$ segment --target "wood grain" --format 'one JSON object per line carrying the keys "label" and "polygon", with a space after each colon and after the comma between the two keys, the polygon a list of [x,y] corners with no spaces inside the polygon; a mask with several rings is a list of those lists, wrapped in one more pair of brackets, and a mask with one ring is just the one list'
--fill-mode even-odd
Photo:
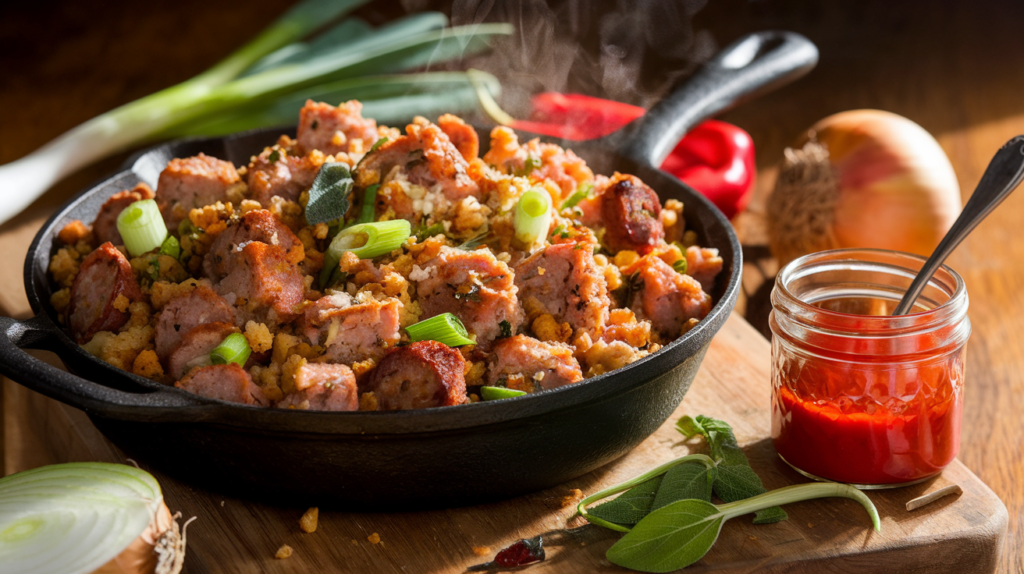
{"label": "wood grain", "polygon": [[[576,488],[591,493],[627,479],[678,456],[704,450],[700,440],[686,441],[674,428],[674,421],[686,414],[705,414],[731,422],[756,471],[769,489],[806,481],[777,458],[770,443],[769,382],[770,344],[736,314],[713,341],[698,376],[681,406],[665,425],[633,451],[610,465],[556,488],[504,502],[451,510],[390,514],[350,513],[321,508],[319,527],[313,535],[300,532],[297,522],[304,509],[273,507],[196,489],[156,472],[171,508],[200,518],[190,527],[187,571],[217,573],[339,571],[344,572],[457,572],[490,559],[496,551],[517,539],[546,533],[549,560],[530,569],[537,572],[623,572],[605,560],[604,553],[618,535],[574,518],[572,505],[561,507],[560,500]],[[777,573],[846,572],[890,574],[897,572],[986,573],[994,570],[1006,529],[1007,513],[997,496],[956,460],[939,478],[918,486],[869,493],[882,518],[882,532],[872,533],[867,515],[857,503],[846,500],[818,500],[786,506],[791,519],[775,525],[754,526],[747,517],[728,522],[712,552],[687,572],[739,573],[752,571]],[[12,471],[53,461],[84,460],[126,460],[93,428],[84,414],[7,382],[8,416],[25,433],[41,438],[30,451],[8,458]],[[909,513],[904,506],[908,500],[951,484],[959,484],[965,492]],[[284,562],[272,559],[280,544],[292,545],[296,553]],[[384,542],[374,545],[366,539],[376,532]],[[487,547],[485,558],[475,555],[473,548]]]}
{"label": "wood grain", "polygon": [[[792,0],[719,0],[698,13],[696,24],[720,45],[754,29],[783,28],[804,33],[820,46],[822,58],[818,68],[800,82],[722,115],[752,133],[758,152],[758,185],[751,212],[736,222],[743,236],[747,260],[745,315],[760,331],[766,327],[766,296],[776,269],[765,248],[759,210],[774,181],[774,167],[787,143],[817,120],[833,112],[862,107],[886,109],[907,116],[935,134],[952,161],[966,198],[980,177],[991,153],[1007,139],[1024,131],[1024,44],[1019,41],[1024,4],[1012,1],[922,1],[839,0],[814,4]],[[0,105],[6,112],[0,126],[0,163],[16,159],[94,115],[198,73],[284,10],[284,4],[269,0],[248,1],[244,10],[221,0],[181,0],[172,4],[85,0],[72,3],[6,3],[0,10]],[[961,460],[993,488],[1010,510],[1009,534],[997,571],[1024,574],[1024,419],[1019,415],[1024,409],[1024,303],[1019,294],[1024,286],[1024,243],[1017,237],[1024,200],[1020,191],[976,230],[950,262],[968,280],[974,334],[970,346]],[[16,220],[0,227],[0,307],[8,314],[27,315],[20,270],[22,254],[45,215],[79,189],[116,168],[123,156],[109,159],[64,180]],[[8,419],[4,423],[6,445],[21,445],[17,452],[38,452],[31,438]],[[393,2],[376,2],[368,8],[376,22],[401,9]],[[407,2],[425,7],[447,2]],[[3,393],[9,407],[11,386]]]}

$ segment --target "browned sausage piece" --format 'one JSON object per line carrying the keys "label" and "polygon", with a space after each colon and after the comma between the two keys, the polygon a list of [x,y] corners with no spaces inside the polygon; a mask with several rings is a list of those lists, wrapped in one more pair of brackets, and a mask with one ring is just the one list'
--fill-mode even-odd
{"label": "browned sausage piece", "polygon": [[304,287],[303,276],[295,264],[290,263],[281,247],[260,242],[251,242],[240,246],[238,256],[232,258],[228,274],[214,287],[218,294],[233,302],[240,313],[240,322],[251,320],[269,325],[275,325],[293,320],[299,311],[297,307],[304,299]]}
{"label": "browned sausage piece", "polygon": [[236,320],[234,308],[208,286],[201,284],[195,289],[184,295],[175,298],[168,302],[158,316],[155,328],[155,350],[160,359],[166,359],[168,355],[181,341],[183,336],[199,325],[216,322],[234,324]]}
{"label": "browned sausage piece", "polygon": [[289,394],[275,406],[279,408],[291,408],[305,410],[338,411],[354,411],[359,409],[359,400],[355,376],[350,368],[344,365],[324,363],[318,364],[308,363],[299,367],[294,374],[296,392]]}
{"label": "browned sausage piece", "polygon": [[653,250],[664,238],[664,228],[660,220],[661,205],[657,194],[637,177],[629,175],[616,174],[607,190],[602,195],[602,210],[603,222],[606,228],[604,243],[610,251],[632,250],[644,255]]}
{"label": "browned sausage piece", "polygon": [[527,388],[519,389],[529,391],[550,389],[577,382],[583,379],[581,368],[573,354],[573,349],[567,345],[547,343],[524,335],[518,335],[501,340],[495,344],[487,373],[488,384],[493,385],[504,379],[506,387],[510,377],[519,376],[527,383]]}
{"label": "browned sausage piece", "polygon": [[159,176],[156,194],[156,199],[169,230],[176,230],[180,221],[186,218],[191,209],[213,204],[219,201],[226,202],[228,189],[241,181],[234,164],[201,154],[193,157],[172,159]]}
{"label": "browned sausage piece", "polygon": [[625,270],[625,274],[630,275],[638,272],[638,281],[642,286],[633,298],[629,305],[637,314],[639,318],[647,318],[659,333],[669,339],[677,337],[690,318],[702,319],[709,313],[712,306],[711,297],[701,289],[701,285],[691,277],[677,272],[660,258],[652,254],[640,259]]}
{"label": "browned sausage piece", "polygon": [[195,369],[190,372],[181,380],[175,383],[175,387],[209,398],[247,405],[260,406],[269,406],[270,401],[266,397],[261,388],[254,383],[248,373],[239,365],[232,363],[224,365],[213,365]]}
{"label": "browned sausage piece", "polygon": [[723,261],[717,248],[704,248],[696,246],[690,246],[686,251],[687,269],[686,273],[699,282],[704,292],[710,294],[715,287],[715,279],[723,267]]}
{"label": "browned sausage piece", "polygon": [[388,352],[371,374],[366,384],[366,391],[373,392],[380,410],[409,410],[462,404],[467,401],[464,373],[465,361],[458,351],[436,341],[420,341]]}
{"label": "browned sausage piece", "polygon": [[203,268],[205,275],[216,281],[227,275],[234,266],[234,260],[240,257],[241,248],[252,242],[259,242],[279,247],[285,252],[285,258],[289,263],[297,264],[305,258],[304,249],[300,241],[291,230],[267,210],[255,210],[247,213],[237,223],[230,226],[216,237],[203,261]]}
{"label": "browned sausage piece", "polygon": [[319,299],[306,310],[302,322],[302,332],[315,345],[325,347],[324,360],[341,363],[351,363],[369,358],[378,359],[383,356],[387,348],[398,343],[400,336],[399,312],[402,303],[391,297],[380,302],[372,297],[355,298],[343,291]]}
{"label": "browned sausage piece", "polygon": [[336,107],[325,103],[318,103],[308,99],[299,114],[299,124],[297,132],[297,141],[304,151],[308,152],[315,149],[329,155],[350,151],[352,140],[357,139],[362,140],[362,151],[366,151],[376,142],[378,135],[375,119],[362,117],[362,104],[355,100],[343,103]]}
{"label": "browned sausage piece", "polygon": [[150,187],[144,183],[140,183],[131,190],[124,190],[113,195],[102,205],[93,224],[94,235],[99,243],[109,242],[115,245],[123,245],[123,241],[116,225],[117,218],[123,210],[136,201],[154,198],[154,193]]}
{"label": "browned sausage piece", "polygon": [[471,126],[467,124],[460,118],[451,114],[444,114],[438,120],[438,125],[444,133],[445,133],[467,162],[477,158],[479,153],[479,137],[475,129]]}
{"label": "browned sausage piece", "polygon": [[582,329],[598,336],[608,320],[610,301],[606,281],[594,258],[592,245],[587,243],[564,243],[549,246],[526,259],[516,266],[515,281],[519,289],[518,295],[521,301],[533,296],[560,322],[567,322],[575,329]]}
{"label": "browned sausage piece", "polygon": [[437,255],[421,267],[414,267],[409,279],[417,282],[417,293],[422,310],[421,321],[446,312],[451,312],[461,320],[469,332],[477,336],[477,344],[486,349],[492,341],[501,335],[500,322],[508,321],[513,331],[523,322],[523,315],[517,299],[517,289],[511,269],[486,249],[467,251],[444,246]]}
{"label": "browned sausage piece", "polygon": [[378,170],[383,179],[397,165],[410,183],[429,189],[438,186],[445,198],[452,203],[458,202],[468,196],[481,197],[480,188],[467,174],[468,162],[441,128],[419,117],[419,122],[406,126],[407,134],[385,143],[377,150],[367,156],[360,166],[361,171]]}
{"label": "browned sausage piece", "polygon": [[195,360],[201,360],[206,357],[229,335],[239,331],[233,324],[218,322],[212,322],[199,325],[183,335],[180,342],[167,356],[167,371],[174,379],[178,379],[185,375],[190,369],[189,363]]}
{"label": "browned sausage piece", "polygon": [[109,242],[101,245],[86,257],[81,264],[70,291],[70,303],[67,311],[71,330],[78,342],[83,344],[89,341],[96,332],[103,331],[115,331],[125,324],[130,314],[115,308],[115,303],[121,294],[131,302],[142,300],[143,295],[135,278],[128,260]]}
{"label": "browned sausage piece", "polygon": [[302,192],[310,188],[323,162],[323,156],[319,154],[319,162],[311,156],[299,156],[288,154],[284,151],[267,148],[250,164],[247,176],[247,182],[251,198],[259,202],[264,206],[269,206],[272,197],[278,196],[290,201],[297,201]]}

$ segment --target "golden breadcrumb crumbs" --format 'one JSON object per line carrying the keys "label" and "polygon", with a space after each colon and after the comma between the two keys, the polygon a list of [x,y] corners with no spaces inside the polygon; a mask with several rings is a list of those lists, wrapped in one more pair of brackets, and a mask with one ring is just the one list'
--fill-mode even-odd
{"label": "golden breadcrumb crumbs", "polygon": [[667,209],[663,209],[660,213],[660,220],[662,224],[665,228],[669,228],[673,226],[677,223],[678,219],[678,213],[672,210]]}
{"label": "golden breadcrumb crumbs", "polygon": [[146,325],[139,327],[133,327],[124,332],[117,334],[105,331],[99,332],[87,343],[83,347],[87,352],[116,367],[126,371],[132,371],[134,361],[141,351],[152,344],[154,333],[153,327]]}
{"label": "golden breadcrumb crumbs", "polygon": [[356,362],[351,365],[351,369],[358,380],[370,373],[377,363],[373,358],[368,358],[364,360]]}
{"label": "golden breadcrumb crumbs", "polygon": [[157,380],[163,377],[164,373],[163,369],[154,350],[142,350],[134,360],[132,368],[132,372],[137,375],[150,379]]}
{"label": "golden breadcrumb crumbs", "polygon": [[301,228],[306,224],[302,206],[296,202],[287,200],[279,196],[274,195],[270,200],[270,205],[268,209],[277,219],[293,230]]}
{"label": "golden breadcrumb crumbs", "polygon": [[192,209],[188,215],[189,220],[197,227],[209,233],[212,226],[216,223],[229,219],[234,212],[233,206],[231,202],[225,204],[219,201],[214,204]]}
{"label": "golden breadcrumb crumbs", "polygon": [[79,271],[80,261],[80,253],[72,247],[65,247],[58,250],[52,258],[49,266],[49,270],[55,282],[62,287],[70,287]]}
{"label": "golden breadcrumb crumbs", "polygon": [[275,559],[285,559],[290,557],[293,553],[293,548],[285,543],[279,548],[275,554]]}
{"label": "golden breadcrumb crumbs", "polygon": [[536,337],[542,341],[553,342],[569,342],[573,331],[571,325],[567,322],[560,323],[551,315],[546,313],[540,315],[532,322],[531,327]]}
{"label": "golden breadcrumb crumbs", "polygon": [[466,386],[473,386],[483,384],[483,380],[486,370],[486,363],[483,361],[469,362],[467,361],[465,378]]}
{"label": "golden breadcrumb crumbs", "polygon": [[379,534],[375,532],[368,536],[367,539],[368,541],[373,544],[378,544],[381,542],[381,538]]}
{"label": "golden breadcrumb crumbs", "polygon": [[283,392],[287,394],[304,389],[298,388],[295,383],[295,374],[297,370],[307,363],[307,360],[299,354],[294,354],[289,356],[282,366],[281,372],[280,385]]}
{"label": "golden breadcrumb crumbs", "polygon": [[476,556],[487,556],[491,553],[491,549],[486,546],[475,546],[471,549]]}
{"label": "golden breadcrumb crumbs", "polygon": [[308,533],[312,533],[316,531],[318,524],[318,518],[319,512],[318,507],[311,507],[303,514],[299,521],[299,525],[302,531]]}
{"label": "golden breadcrumb crumbs", "polygon": [[84,241],[90,236],[91,232],[89,228],[80,220],[73,220],[62,228],[58,235],[59,240],[66,245],[73,245],[80,241]]}
{"label": "golden breadcrumb crumbs", "polygon": [[331,145],[338,147],[346,145],[349,142],[343,131],[337,129],[330,140]]}
{"label": "golden breadcrumb crumbs", "polygon": [[66,310],[70,303],[70,288],[66,287],[52,293],[50,299],[50,303],[57,313],[62,313]]}
{"label": "golden breadcrumb crumbs", "polygon": [[250,199],[243,199],[239,205],[239,211],[242,216],[250,212],[262,209],[261,204],[257,201]]}
{"label": "golden breadcrumb crumbs", "polygon": [[154,282],[150,289],[150,302],[155,310],[161,310],[170,300],[187,294],[196,288],[201,283],[195,279],[189,279],[180,283],[172,283],[165,281],[158,281]]}
{"label": "golden breadcrumb crumbs", "polygon": [[243,176],[243,180],[230,185],[225,192],[225,196],[229,201],[236,205],[240,205],[240,202],[243,201],[248,192],[248,186],[245,182]]}
{"label": "golden breadcrumb crumbs", "polygon": [[141,327],[149,324],[153,318],[150,305],[144,301],[134,301],[127,307],[130,314],[130,318],[127,324],[128,328],[137,327]]}
{"label": "golden breadcrumb crumbs", "polygon": [[271,349],[273,344],[274,339],[268,327],[264,324],[249,320],[245,326],[245,336],[253,352],[262,353]]}
{"label": "golden breadcrumb crumbs", "polygon": [[687,230],[682,237],[682,243],[685,247],[689,247],[697,245],[698,241],[697,233],[692,230]]}
{"label": "golden breadcrumb crumbs", "polygon": [[469,403],[476,403],[481,401],[481,400],[480,396],[475,393],[470,393],[468,397],[469,401]]}
{"label": "golden breadcrumb crumbs", "polygon": [[528,296],[523,302],[523,307],[527,315],[527,319],[532,322],[536,318],[542,314],[546,313],[547,311],[546,307],[534,296]]}
{"label": "golden breadcrumb crumbs", "polygon": [[128,308],[130,301],[123,293],[119,293],[112,303],[112,307],[117,310],[121,312],[125,312]]}
{"label": "golden breadcrumb crumbs", "polygon": [[545,274],[546,270],[544,267],[538,267],[537,270],[537,274],[542,276],[543,275]]}
{"label": "golden breadcrumb crumbs", "polygon": [[360,395],[359,406],[359,411],[378,411],[378,405],[377,400],[373,392],[368,392]]}

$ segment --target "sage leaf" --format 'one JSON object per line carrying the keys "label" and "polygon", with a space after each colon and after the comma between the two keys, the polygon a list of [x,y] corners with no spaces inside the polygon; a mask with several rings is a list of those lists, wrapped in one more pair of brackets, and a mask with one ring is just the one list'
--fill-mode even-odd
{"label": "sage leaf", "polygon": [[[715,494],[725,502],[735,502],[767,492],[761,480],[751,468],[745,455],[738,445],[732,427],[725,422],[698,414],[696,418],[685,416],[677,422],[677,429],[688,438],[700,433],[707,442],[711,456],[718,464],[718,476],[713,488]],[[757,513],[753,522],[757,524],[768,524],[785,520],[789,517],[781,508],[776,507],[765,509]]]}
{"label": "sage leaf", "polygon": [[712,486],[716,479],[717,469],[698,462],[692,462],[679,465],[670,469],[663,477],[659,488],[650,507],[651,512],[676,501],[690,499],[696,499],[711,502]]}
{"label": "sage leaf", "polygon": [[606,556],[610,562],[629,569],[655,573],[671,572],[690,565],[702,558],[714,544],[718,537],[726,517],[714,504],[701,500],[690,499],[677,501],[651,513],[637,524],[607,551]]}
{"label": "sage leaf", "polygon": [[340,162],[329,162],[322,165],[311,187],[305,214],[308,224],[313,225],[339,220],[344,217],[349,207],[349,194],[354,184],[348,165]]}
{"label": "sage leaf", "polygon": [[659,476],[641,483],[608,502],[596,506],[586,511],[591,515],[610,522],[622,525],[632,525],[637,523],[649,513],[660,486],[663,480],[663,476]]}
{"label": "sage leaf", "polygon": [[797,485],[781,488],[739,501],[721,505],[714,505],[703,500],[691,499],[677,501],[653,511],[640,521],[607,551],[606,556],[609,561],[623,567],[644,572],[661,573],[674,571],[690,565],[701,559],[715,543],[725,521],[749,513],[777,507],[782,504],[827,497],[845,497],[859,502],[869,514],[874,529],[880,532],[880,522],[876,508],[865,494],[850,485],[824,482]]}

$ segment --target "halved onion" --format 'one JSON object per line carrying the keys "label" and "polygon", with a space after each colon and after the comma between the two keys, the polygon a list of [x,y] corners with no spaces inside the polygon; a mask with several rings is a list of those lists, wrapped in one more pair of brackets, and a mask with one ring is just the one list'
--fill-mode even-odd
{"label": "halved onion", "polygon": [[66,574],[176,574],[181,571],[185,541],[176,521],[164,503],[160,486],[152,475],[135,467],[106,463],[70,463],[44,467],[0,478],[0,561],[6,574],[36,574],[60,572]]}

